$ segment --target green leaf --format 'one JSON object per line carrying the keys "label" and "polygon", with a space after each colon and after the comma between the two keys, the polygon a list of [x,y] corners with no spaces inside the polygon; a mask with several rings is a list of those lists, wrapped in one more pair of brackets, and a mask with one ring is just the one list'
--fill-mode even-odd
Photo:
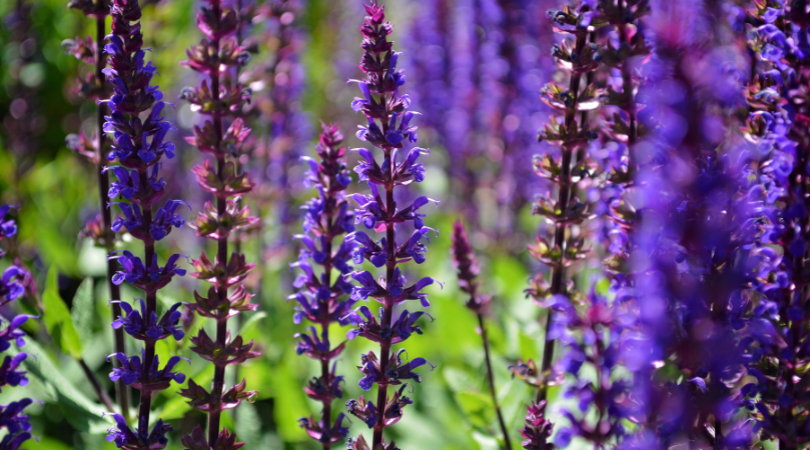
{"label": "green leaf", "polygon": [[246,340],[255,339],[255,337],[251,334],[257,326],[260,320],[264,319],[268,314],[264,312],[259,312],[250,316],[250,318],[244,322],[238,333]]}
{"label": "green leaf", "polygon": [[[95,434],[104,434],[111,424],[102,418],[102,414],[108,411],[101,405],[91,400],[64,376],[63,372],[67,370],[81,370],[77,367],[65,367],[61,364],[55,364],[45,350],[34,339],[27,339],[25,349],[30,356],[24,362],[29,377],[42,383],[50,399],[39,399],[55,403],[61,408],[64,416],[73,427],[79,431]],[[14,348],[8,350],[13,354],[19,352]],[[75,366],[76,363],[70,363]]]}
{"label": "green leaf", "polygon": [[88,277],[84,279],[78,288],[73,298],[71,314],[72,322],[79,336],[82,345],[87,346],[91,343],[92,337],[92,327],[94,311],[93,292],[93,279]]}
{"label": "green leaf", "polygon": [[244,442],[251,443],[259,441],[261,435],[262,423],[255,405],[248,402],[243,402],[237,409],[233,410],[236,420],[235,430],[240,442]]}
{"label": "green leaf", "polygon": [[58,347],[63,353],[71,355],[76,359],[81,359],[82,353],[82,343],[78,333],[72,321],[71,314],[64,301],[59,294],[56,267],[51,265],[47,278],[46,288],[43,294],[43,300],[44,310],[43,319],[49,333],[53,338]]}

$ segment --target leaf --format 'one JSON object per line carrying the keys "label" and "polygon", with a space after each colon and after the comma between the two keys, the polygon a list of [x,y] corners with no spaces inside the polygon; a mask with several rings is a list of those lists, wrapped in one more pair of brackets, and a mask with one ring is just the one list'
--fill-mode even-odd
{"label": "leaf", "polygon": [[260,434],[262,427],[261,420],[255,405],[248,402],[243,402],[237,409],[233,410],[236,421],[235,431],[238,437],[240,442],[253,443],[258,443],[261,435]]}
{"label": "leaf", "polygon": [[44,309],[43,320],[49,333],[53,338],[58,347],[63,353],[71,355],[76,359],[81,359],[82,355],[82,343],[78,333],[74,326],[70,312],[60,295],[58,288],[56,266],[51,266],[47,277],[46,288],[43,294],[43,301]]}
{"label": "leaf", "polygon": [[[57,367],[45,350],[34,339],[28,339],[25,348],[29,356],[23,363],[30,377],[40,381],[44,386],[50,401],[58,405],[61,409],[65,418],[78,431],[96,434],[104,434],[110,425],[101,417],[106,411],[103,406],[91,400],[63,375],[64,371],[70,369],[61,364]],[[13,348],[8,351],[14,355],[19,351]],[[80,370],[77,366],[72,370]]]}
{"label": "leaf", "polygon": [[280,437],[284,440],[290,442],[300,442],[308,439],[308,436],[295,419],[309,415],[309,409],[306,401],[306,397],[301,387],[301,382],[297,375],[300,371],[301,365],[301,358],[297,358],[292,350],[288,350],[287,354],[282,358],[276,372],[274,391],[274,399],[276,403],[274,414]]}
{"label": "leaf", "polygon": [[87,346],[91,343],[92,337],[92,327],[94,310],[93,293],[93,281],[90,277],[84,279],[78,288],[73,298],[71,314],[72,322],[79,336],[82,345]]}
{"label": "leaf", "polygon": [[239,334],[246,340],[255,339],[251,334],[254,330],[258,324],[260,320],[264,319],[268,314],[264,312],[259,312],[254,314],[246,321],[244,323],[240,329]]}
{"label": "leaf", "polygon": [[486,395],[480,392],[468,391],[456,393],[456,399],[459,405],[473,425],[483,430],[487,430],[494,416],[491,399]]}

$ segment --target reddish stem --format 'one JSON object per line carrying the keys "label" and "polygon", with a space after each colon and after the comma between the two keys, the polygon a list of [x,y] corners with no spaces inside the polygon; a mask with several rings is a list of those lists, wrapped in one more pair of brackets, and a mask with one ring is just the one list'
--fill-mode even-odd
{"label": "reddish stem", "polygon": [[[212,387],[208,426],[208,438],[209,446],[214,447],[219,434],[222,409],[221,403],[224,386],[226,363],[215,363],[215,371]],[[227,268],[228,250],[228,232],[221,232],[217,242],[216,264],[223,269]],[[212,116],[216,137],[215,148],[219,149],[223,138],[223,113],[221,109],[213,112]],[[217,319],[216,343],[218,348],[224,348],[227,342],[227,318]],[[226,214],[227,196],[225,192],[217,192],[216,196],[218,220],[221,224]],[[211,84],[211,92],[218,101],[220,97],[220,77],[219,64],[216,63],[217,70],[210,72]],[[216,289],[220,304],[226,304],[228,292],[227,280],[219,277],[216,282]],[[217,176],[222,180],[224,179],[225,161],[225,154],[217,153]],[[220,0],[212,0],[212,12],[215,19],[215,27],[218,28],[221,15]],[[220,39],[216,38],[211,43],[214,49],[214,55],[219,55]]]}
{"label": "reddish stem", "polygon": [[[552,274],[550,290],[550,295],[562,294],[565,290],[564,276],[565,272],[565,221],[560,221],[555,224],[554,247],[560,248],[560,260],[552,269]],[[558,180],[559,188],[559,208],[562,214],[566,214],[571,194],[571,171],[572,149],[564,144],[561,148],[562,155],[561,172]],[[555,342],[554,340],[545,339],[541,369],[542,383],[536,397],[537,403],[547,399],[547,382],[546,377],[551,368]],[[569,91],[574,98],[574,106],[566,111],[565,120],[565,127],[570,130],[576,119],[576,113],[579,93],[581,74],[576,72],[571,75]],[[578,33],[576,41],[576,51],[581,54],[582,50],[586,43],[587,33]],[[545,326],[546,334],[551,326],[554,311],[548,310]]]}

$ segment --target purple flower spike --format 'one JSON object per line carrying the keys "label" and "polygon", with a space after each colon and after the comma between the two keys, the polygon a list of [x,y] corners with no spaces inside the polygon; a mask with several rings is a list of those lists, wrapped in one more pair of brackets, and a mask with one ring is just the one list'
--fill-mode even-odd
{"label": "purple flower spike", "polygon": [[[374,430],[370,447],[362,436],[348,441],[349,448],[384,448],[383,430],[402,418],[402,407],[413,402],[399,391],[389,398],[388,387],[401,384],[400,379],[422,380],[412,369],[427,363],[422,357],[405,364],[399,358],[402,350],[394,354],[392,346],[423,332],[415,323],[426,312],[404,312],[394,321],[394,307],[409,300],[419,300],[422,307],[430,306],[426,295],[421,289],[434,283],[432,278],[426,277],[409,286],[400,266],[410,261],[420,264],[426,261],[426,244],[428,233],[437,231],[424,225],[424,216],[418,210],[434,200],[419,196],[407,207],[398,210],[395,203],[395,189],[425,180],[425,169],[420,160],[421,155],[429,156],[429,150],[417,147],[404,148],[418,141],[417,127],[413,123],[418,112],[408,111],[412,100],[398,92],[406,81],[403,71],[396,66],[401,56],[387,39],[393,28],[385,17],[384,7],[375,2],[365,6],[367,15],[360,29],[363,36],[363,55],[359,67],[367,77],[356,81],[363,96],[353,99],[352,109],[366,116],[366,124],[359,126],[358,137],[379,149],[380,161],[372,150],[365,148],[354,149],[362,157],[355,171],[369,187],[369,194],[358,193],[351,196],[358,206],[354,214],[357,221],[380,237],[359,230],[345,236],[354,245],[353,262],[358,265],[367,260],[374,266],[385,271],[379,278],[367,271],[345,272],[344,281],[355,281],[350,298],[354,301],[373,299],[382,305],[379,319],[364,305],[343,318],[357,327],[346,335],[351,340],[361,336],[380,345],[380,361],[372,351],[364,356],[359,368],[363,375],[359,386],[368,392],[377,384],[377,401],[361,399],[347,402],[347,409]],[[415,231],[408,237],[396,236],[396,225],[410,222]],[[394,449],[392,442],[386,449]]]}
{"label": "purple flower spike", "polygon": [[[0,449],[9,450],[17,450],[28,440],[33,437],[29,432],[32,427],[23,411],[34,401],[29,398],[23,398],[5,405],[0,405],[0,428],[5,428],[7,433],[0,442]],[[0,274],[0,306],[4,307],[11,302],[23,296],[32,285],[32,280],[31,276],[18,260]],[[26,386],[28,383],[27,372],[20,370],[21,364],[28,358],[28,354],[24,352],[18,352],[14,356],[6,355],[0,367],[0,393],[6,387]],[[21,315],[12,317],[7,325],[0,330],[0,352],[4,352],[10,349],[13,343],[22,348],[25,344],[25,333],[20,327],[30,319],[36,319],[36,316]],[[15,221],[7,216],[11,208],[9,205],[0,205],[0,242],[5,238],[13,237],[17,231],[17,226]],[[5,253],[0,250],[0,259]],[[36,292],[36,287],[33,283],[33,291]]]}
{"label": "purple flower spike", "polygon": [[344,439],[349,430],[341,425],[345,415],[341,413],[334,422],[332,404],[335,399],[342,397],[342,376],[335,375],[336,359],[344,349],[346,342],[333,346],[329,339],[328,328],[331,323],[346,325],[350,322],[346,317],[355,301],[354,297],[348,298],[353,289],[342,276],[332,277],[332,268],[338,269],[342,274],[350,274],[352,270],[352,256],[358,254],[359,244],[367,242],[340,236],[354,232],[354,213],[349,210],[345,193],[349,178],[345,160],[346,149],[341,146],[343,138],[336,126],[323,124],[316,150],[318,159],[305,158],[310,167],[308,183],[317,189],[320,195],[305,204],[304,230],[306,234],[293,236],[303,243],[298,262],[290,265],[302,271],[294,285],[301,290],[292,297],[299,303],[293,320],[298,324],[305,318],[320,328],[308,326],[309,334],[299,333],[294,336],[300,339],[297,349],[298,355],[304,355],[321,362],[321,373],[305,386],[304,390],[310,398],[323,403],[323,415],[319,421],[312,417],[299,419],[300,425],[325,448]]}
{"label": "purple flower spike", "polygon": [[112,95],[105,103],[111,111],[103,128],[113,139],[112,149],[106,157],[111,161],[118,159],[118,164],[104,169],[112,172],[118,180],[111,183],[108,194],[110,199],[120,196],[128,202],[109,202],[119,208],[122,214],[110,226],[113,231],[127,232],[143,243],[144,253],[142,258],[129,251],[111,252],[110,257],[118,262],[120,268],[110,279],[116,287],[125,281],[145,292],[145,299],[138,299],[139,310],[115,298],[110,303],[113,307],[113,327],[119,334],[125,332],[144,343],[140,356],[127,357],[121,350],[107,357],[114,359],[114,368],[109,377],[120,386],[127,385],[142,391],[136,432],[132,433],[126,423],[127,409],[124,415],[116,415],[117,429],[111,429],[108,439],[120,448],[151,450],[166,448],[168,440],[164,434],[172,428],[159,421],[151,434],[147,434],[153,392],[168,389],[172,381],[183,382],[186,376],[171,371],[179,357],[171,357],[166,367],[161,370],[154,350],[156,341],[172,336],[179,341],[185,334],[177,326],[182,315],[178,310],[181,304],[174,305],[160,318],[157,312],[157,291],[167,285],[174,276],[184,276],[186,271],[175,265],[181,255],[171,255],[163,267],[159,266],[154,244],[168,235],[172,229],[181,227],[186,223],[176,212],[181,205],[189,206],[182,200],[168,200],[160,208],[155,205],[163,196],[165,183],[159,172],[164,158],[174,158],[175,147],[168,139],[168,132],[176,128],[162,116],[166,104],[158,87],[152,84],[157,68],[150,62],[146,62],[140,23],[141,11],[137,0],[111,0],[112,32],[104,51],[109,57],[109,67],[104,71],[113,89]]}

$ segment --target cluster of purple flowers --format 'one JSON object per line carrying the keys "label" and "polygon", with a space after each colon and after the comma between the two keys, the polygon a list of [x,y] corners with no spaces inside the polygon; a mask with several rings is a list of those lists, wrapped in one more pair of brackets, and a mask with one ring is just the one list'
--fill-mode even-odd
{"label": "cluster of purple flowers", "polygon": [[306,44],[301,22],[308,3],[304,0],[273,0],[264,3],[258,10],[259,17],[263,19],[263,43],[271,50],[271,56],[266,58],[253,70],[257,73],[258,82],[268,94],[257,97],[255,108],[262,113],[262,125],[266,130],[265,140],[261,145],[264,158],[259,168],[264,172],[261,177],[269,181],[268,188],[272,187],[275,191],[260,193],[264,197],[277,197],[273,209],[280,225],[279,244],[287,244],[289,240],[289,228],[298,217],[292,207],[294,195],[300,191],[304,180],[291,176],[296,173],[294,166],[303,154],[305,143],[314,138],[310,118],[302,109],[302,97],[306,83],[305,69],[300,60]]}
{"label": "cluster of purple flowers", "polygon": [[[18,450],[23,443],[31,438],[31,425],[28,421],[29,417],[24,414],[24,409],[34,401],[29,398],[23,398],[5,405],[0,405],[0,429],[5,428],[7,433],[0,442],[0,448],[7,450]],[[25,269],[12,264],[0,274],[0,308],[25,295],[26,290],[23,282],[28,275]],[[7,386],[25,386],[28,382],[25,371],[19,370],[21,365],[29,355],[24,352],[18,352],[13,356],[6,355],[0,367],[0,390]],[[20,314],[9,320],[7,326],[0,330],[0,352],[4,352],[11,348],[13,342],[19,347],[25,346],[25,332],[20,329],[27,320],[37,318],[31,316]],[[10,205],[0,205],[0,241],[15,236],[17,232],[16,222],[8,216],[11,209]],[[0,248],[0,259],[4,256],[5,252]]]}
{"label": "cluster of purple flowers", "polygon": [[146,62],[140,23],[141,10],[137,0],[113,0],[111,7],[112,33],[104,50],[109,56],[109,67],[103,70],[113,89],[112,97],[106,102],[111,110],[103,130],[112,134],[114,143],[106,158],[110,161],[117,160],[119,165],[107,167],[118,179],[110,185],[109,194],[111,200],[120,197],[129,202],[111,202],[110,206],[117,205],[122,214],[110,225],[115,232],[124,230],[144,243],[143,260],[128,250],[114,252],[109,258],[118,262],[119,268],[111,280],[118,286],[125,281],[144,292],[145,299],[136,299],[137,307],[115,299],[123,312],[111,325],[116,329],[122,329],[133,338],[144,343],[139,355],[129,356],[122,352],[109,355],[119,361],[109,378],[141,391],[136,428],[131,429],[128,423],[128,410],[115,414],[116,428],[111,428],[108,440],[127,450],[152,450],[164,448],[169,443],[165,434],[173,428],[159,419],[149,432],[151,404],[154,393],[170,388],[171,382],[182,383],[186,376],[172,370],[181,358],[176,356],[162,363],[155,353],[156,342],[171,336],[179,341],[185,335],[177,326],[182,316],[179,303],[160,315],[157,304],[157,291],[169,283],[174,276],[182,276],[186,272],[175,265],[180,255],[170,256],[164,266],[160,266],[154,244],[185,223],[175,210],[185,202],[171,199],[155,211],[155,204],[163,195],[164,182],[159,173],[162,157],[173,158],[174,146],[165,136],[174,127],[161,116],[167,104],[162,101],[162,92],[150,82],[157,69],[150,62]]}
{"label": "cluster of purple flowers", "polygon": [[[487,231],[507,232],[512,223],[514,209],[519,209],[542,183],[522,161],[540,149],[535,137],[539,120],[545,116],[545,106],[535,101],[548,59],[541,56],[538,41],[547,34],[539,24],[540,2],[517,0],[421,0],[416,2],[418,11],[407,34],[406,47],[409,51],[408,67],[415,84],[412,92],[414,104],[426,112],[421,123],[433,131],[430,138],[447,150],[447,168],[455,191],[459,192],[457,208],[472,220],[480,221]],[[497,220],[488,211],[498,208]]]}
{"label": "cluster of purple flowers", "polygon": [[181,441],[188,450],[236,450],[244,446],[230,430],[221,427],[222,411],[238,407],[243,400],[252,398],[257,392],[247,390],[245,380],[226,389],[225,372],[228,366],[242,363],[260,354],[253,350],[253,341],[245,342],[241,336],[232,337],[228,329],[228,319],[242,313],[255,310],[258,305],[250,303],[252,296],[241,283],[255,265],[247,263],[244,255],[236,251],[229,255],[229,237],[241,229],[255,225],[259,219],[251,216],[249,206],[243,206],[237,197],[252,191],[253,185],[237,163],[238,151],[251,133],[240,116],[227,123],[228,115],[240,115],[243,106],[250,101],[250,90],[243,87],[235,77],[236,69],[249,61],[248,55],[235,36],[241,22],[236,11],[219,0],[211,0],[197,13],[197,25],[205,36],[199,44],[188,49],[188,60],[182,63],[195,71],[208,76],[197,88],[185,88],[183,95],[195,111],[208,116],[203,125],[194,127],[194,136],[185,139],[211,158],[194,168],[199,185],[215,197],[215,203],[207,202],[193,225],[198,236],[214,240],[217,245],[216,257],[212,262],[204,253],[192,263],[196,271],[193,276],[212,284],[205,296],[195,292],[196,303],[189,305],[193,312],[216,321],[216,334],[212,339],[203,328],[191,339],[193,351],[215,365],[214,378],[210,391],[191,380],[180,394],[188,399],[192,407],[208,414],[207,435],[199,425]]}
{"label": "cluster of purple flowers", "polygon": [[[115,249],[115,234],[112,229],[112,215],[109,207],[110,199],[118,196],[118,189],[107,195],[110,185],[108,171],[104,169],[105,159],[105,150],[108,146],[104,128],[105,124],[106,101],[109,97],[110,86],[107,82],[104,72],[107,56],[105,51],[106,29],[105,21],[110,12],[110,5],[108,1],[71,0],[67,7],[81,10],[85,16],[93,18],[95,22],[96,34],[95,39],[89,36],[84,39],[68,40],[63,41],[62,46],[69,53],[88,64],[93,64],[94,70],[88,73],[84,80],[80,80],[74,91],[97,102],[95,134],[88,138],[82,129],[78,135],[72,134],[66,138],[67,145],[70,149],[87,158],[95,167],[97,177],[100,213],[97,217],[86,224],[82,233],[84,237],[93,239],[96,245],[103,247],[110,253]],[[107,260],[107,281],[109,297],[112,302],[111,307],[112,321],[122,314],[120,303],[120,287],[112,281],[116,266],[114,260]],[[129,392],[123,380],[119,379],[116,383],[117,400],[123,412],[129,410]],[[123,329],[117,327],[114,331],[114,348],[117,353],[123,353],[125,349],[125,335]],[[126,193],[131,197],[138,189],[133,185]],[[119,369],[120,363],[115,359],[114,367]]]}
{"label": "cluster of purple flowers", "polygon": [[[371,445],[362,437],[348,439],[349,447],[356,450],[395,449],[395,442],[385,443],[383,429],[401,420],[404,407],[413,401],[403,394],[408,380],[421,381],[420,375],[412,371],[429,363],[423,358],[407,359],[404,348],[394,353],[391,345],[403,342],[415,333],[421,334],[422,330],[414,323],[425,313],[403,310],[395,321],[394,308],[410,300],[419,300],[424,307],[429,306],[427,295],[422,292],[423,288],[434,283],[432,278],[426,277],[409,286],[400,268],[402,263],[412,260],[418,264],[425,261],[426,246],[422,241],[434,230],[424,225],[419,209],[433,201],[425,197],[416,198],[410,205],[398,209],[395,199],[395,188],[424,180],[425,170],[419,160],[420,156],[429,154],[428,150],[416,147],[401,156],[404,145],[417,142],[417,127],[410,122],[418,113],[407,111],[411,99],[398,91],[405,82],[405,75],[396,67],[400,54],[393,51],[393,43],[387,40],[393,29],[385,17],[384,7],[373,3],[365,6],[367,15],[360,29],[363,37],[360,67],[367,77],[363,80],[351,80],[358,84],[363,95],[352,102],[352,108],[366,117],[367,123],[359,127],[357,137],[381,149],[383,158],[379,163],[372,151],[364,148],[355,149],[362,158],[355,170],[370,189],[370,195],[358,194],[352,197],[359,206],[355,213],[356,221],[384,236],[378,242],[359,229],[347,238],[357,244],[352,254],[356,265],[368,260],[376,267],[385,267],[385,276],[377,280],[370,271],[354,271],[349,275],[357,284],[353,287],[352,300],[357,301],[372,298],[381,304],[379,322],[368,307],[363,306],[350,313],[346,318],[358,328],[349,333],[349,339],[361,336],[380,345],[380,355],[370,352],[362,356],[360,388],[367,391],[376,383],[378,387],[376,402],[362,397],[347,402],[348,410],[374,430]],[[395,226],[411,235],[397,242]],[[388,387],[400,386],[389,398]],[[411,231],[406,231],[405,224],[412,224]]]}
{"label": "cluster of purple flowers", "polygon": [[[805,91],[810,75],[806,63],[810,50],[808,39],[810,16],[805,1],[787,2],[758,2],[748,11],[739,10],[751,24],[748,44],[756,56],[745,95],[750,113],[742,130],[755,149],[751,151],[759,161],[758,183],[752,186],[749,195],[760,209],[758,231],[762,234],[751,251],[754,290],[760,298],[747,325],[760,333],[754,337],[758,344],[750,353],[747,372],[752,381],[743,387],[744,404],[756,419],[754,430],[759,430],[764,438],[778,439],[780,449],[799,449],[810,440],[810,428],[799,419],[810,405],[810,391],[802,380],[801,369],[808,361],[807,302],[807,235],[810,230],[810,214],[808,210],[808,161],[807,147],[810,142],[810,111],[805,103]],[[741,301],[743,307],[756,295],[752,292]]]}
{"label": "cluster of purple flowers", "polygon": [[[296,335],[300,340],[297,351],[319,362],[321,367],[321,375],[310,380],[304,389],[308,397],[324,404],[321,421],[312,417],[299,419],[301,424],[313,439],[319,441],[324,449],[331,448],[331,444],[344,439],[348,433],[348,427],[342,426],[346,414],[340,413],[333,424],[332,419],[332,404],[334,400],[343,397],[343,377],[336,374],[337,358],[345,347],[345,341],[333,348],[329,336],[329,326],[334,323],[348,325],[347,316],[357,299],[347,298],[352,292],[352,286],[344,277],[352,272],[351,259],[357,243],[344,237],[338,246],[337,239],[354,231],[354,212],[349,209],[348,201],[344,192],[351,182],[345,160],[346,148],[341,146],[343,137],[335,125],[324,125],[316,150],[319,159],[304,157],[310,169],[307,175],[307,183],[317,188],[320,194],[304,205],[304,234],[296,236],[303,244],[298,262],[292,265],[302,270],[294,285],[301,290],[290,298],[298,302],[294,321],[299,325],[304,318],[320,327],[308,327],[311,334],[301,333]],[[321,266],[320,274],[314,271],[313,265]],[[333,268],[340,272],[340,276],[332,276]]]}

